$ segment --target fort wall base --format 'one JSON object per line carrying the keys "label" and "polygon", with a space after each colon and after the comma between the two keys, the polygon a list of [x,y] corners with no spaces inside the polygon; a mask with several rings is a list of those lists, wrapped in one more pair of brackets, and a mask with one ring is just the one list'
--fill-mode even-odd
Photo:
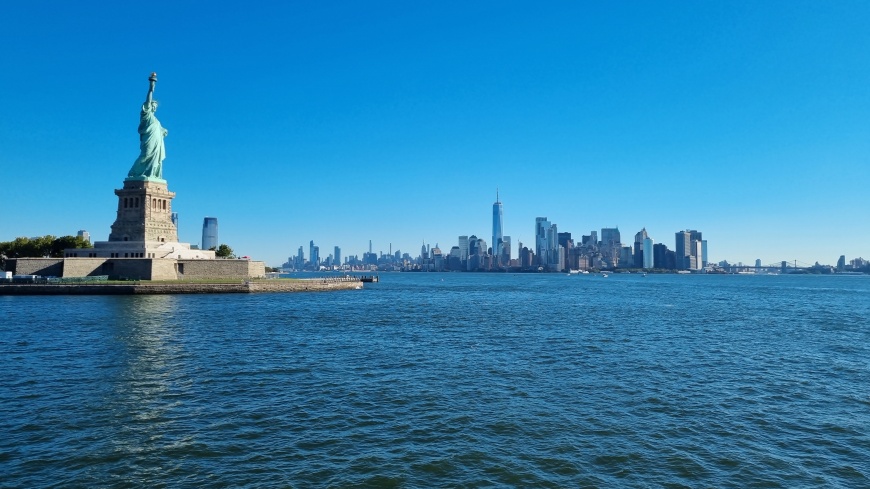
{"label": "fort wall base", "polygon": [[140,295],[185,294],[245,293],[337,291],[342,290],[357,290],[362,288],[361,281],[327,281],[315,279],[293,280],[271,279],[270,280],[242,281],[235,283],[191,283],[187,282],[165,283],[111,284],[17,284],[0,285],[0,295]]}
{"label": "fort wall base", "polygon": [[243,279],[260,278],[265,276],[265,264],[261,261],[234,259],[213,259],[209,260],[158,258],[16,258],[7,260],[7,269],[18,275],[32,275],[62,277],[108,276],[112,279],[155,280]]}

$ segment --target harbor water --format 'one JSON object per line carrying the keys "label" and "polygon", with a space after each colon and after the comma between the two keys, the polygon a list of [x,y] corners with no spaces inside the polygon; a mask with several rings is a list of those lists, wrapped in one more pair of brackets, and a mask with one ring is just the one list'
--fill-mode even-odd
{"label": "harbor water", "polygon": [[870,276],[634,275],[391,273],[360,290],[310,293],[136,296],[0,296],[0,487],[735,487],[870,487]]}

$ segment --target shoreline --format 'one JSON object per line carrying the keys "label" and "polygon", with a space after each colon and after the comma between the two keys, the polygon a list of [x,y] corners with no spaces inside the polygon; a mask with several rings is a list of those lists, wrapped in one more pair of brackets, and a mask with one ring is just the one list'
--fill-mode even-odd
{"label": "shoreline", "polygon": [[288,281],[282,280],[256,280],[234,283],[198,283],[188,282],[171,283],[103,284],[12,284],[0,285],[0,295],[145,295],[168,294],[206,294],[303,292],[349,290],[363,289],[363,281],[326,281],[319,279],[301,279]]}

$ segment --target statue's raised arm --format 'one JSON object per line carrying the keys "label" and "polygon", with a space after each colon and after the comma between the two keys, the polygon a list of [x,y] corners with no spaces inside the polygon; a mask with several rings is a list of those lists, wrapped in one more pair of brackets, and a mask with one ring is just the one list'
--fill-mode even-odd
{"label": "statue's raised arm", "polygon": [[150,108],[152,106],[153,98],[153,94],[157,79],[156,73],[152,72],[149,78],[149,89],[147,93],[146,100],[144,105]]}
{"label": "statue's raised arm", "polygon": [[140,154],[128,174],[127,180],[156,180],[163,181],[162,170],[162,163],[165,157],[164,137],[169,133],[160,123],[155,116],[158,104],[152,97],[157,79],[156,73],[151,73],[149,80],[149,89],[140,114],[140,122],[138,130],[140,138]]}

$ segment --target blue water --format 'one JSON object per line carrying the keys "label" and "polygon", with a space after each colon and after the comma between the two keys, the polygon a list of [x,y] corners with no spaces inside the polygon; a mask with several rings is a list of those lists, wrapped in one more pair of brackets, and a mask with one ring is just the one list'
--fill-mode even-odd
{"label": "blue water", "polygon": [[869,487],[870,478],[870,277],[617,275],[599,276],[410,273],[381,275],[382,281],[359,291],[246,295],[0,297],[0,487]]}

